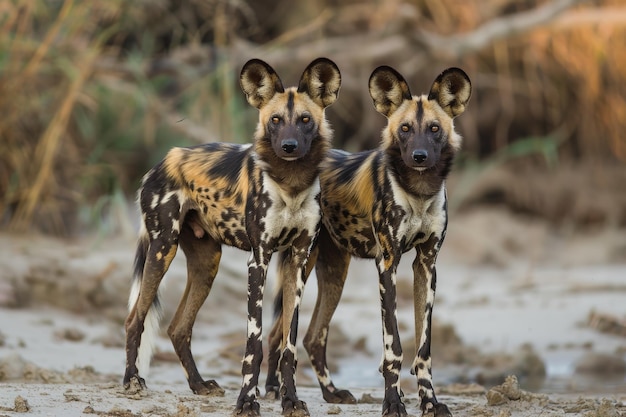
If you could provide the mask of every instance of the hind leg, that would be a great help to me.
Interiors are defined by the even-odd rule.
[[[190,348],[193,326],[198,312],[208,295],[217,272],[221,256],[221,245],[213,239],[207,235],[200,239],[196,238],[193,231],[189,226],[185,226],[181,232],[180,245],[186,255],[188,276],[185,290],[176,312],[168,329],[168,333],[182,366],[185,371],[190,389],[196,394],[203,395],[224,395],[224,390],[213,380],[204,381],[199,373]]]
[[[352,404],[356,403],[356,399],[349,391],[337,389],[333,384],[327,364],[326,353],[329,325],[341,297],[350,261],[350,255],[333,243],[327,231],[322,227],[318,239],[318,256],[316,262],[316,270],[318,285],[318,294],[310,325],[304,339],[304,345],[316,374],[325,400],[330,403],[337,403]]]
[[[159,285],[177,251],[177,238],[164,238],[150,240],[145,260],[138,299],[130,311],[125,323],[126,335],[126,368],[123,383],[126,389],[130,388],[132,380],[138,382],[140,387],[145,388],[145,380],[139,376],[137,365],[137,359],[146,317],[156,299]],[[138,254],[137,262],[141,259]]]
[[[282,288],[280,288],[281,294],[277,294],[275,302],[276,304],[280,303],[281,306],[279,311],[275,311],[276,316],[268,338],[268,372],[265,387],[266,392],[265,397],[269,399],[276,399],[280,398],[280,378],[278,370],[279,362],[281,357],[282,345]]]

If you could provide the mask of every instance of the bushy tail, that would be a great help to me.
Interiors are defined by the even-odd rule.
[[[144,330],[141,337],[140,345],[138,349],[137,367],[140,375],[145,378],[148,373],[151,359],[155,350],[158,334],[160,327],[161,310],[160,299],[160,293],[158,292],[148,312],[144,322]],[[133,309],[139,297],[141,285],[147,253],[149,248],[149,240],[146,232],[143,229],[140,234],[134,264],[134,271],[130,294],[128,303],[129,311]]]

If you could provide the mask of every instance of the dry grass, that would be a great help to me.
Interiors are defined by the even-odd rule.
[[[475,80],[475,97],[470,106],[471,122],[461,121],[469,130],[466,150],[485,156],[501,149],[519,138],[545,136],[557,130],[567,131],[561,145],[564,155],[575,158],[607,158],[614,161],[626,162],[626,141],[622,133],[626,127],[626,36],[626,8],[620,0],[601,0],[591,5],[585,2],[557,17],[549,24],[532,30],[527,33],[496,41],[488,47],[462,58]],[[453,0],[423,1],[423,13],[432,16],[425,28],[437,33],[450,34],[469,32],[494,18],[545,4],[545,1],[514,2],[506,0],[484,2],[477,0],[465,2],[461,5]]]
[[[32,222],[37,210],[41,209],[40,215],[49,216],[49,226],[53,232],[63,228],[59,207],[68,196],[63,183],[62,168],[59,164],[60,154],[69,150],[62,147],[67,139],[70,118],[86,80],[90,77],[94,61],[99,52],[100,41],[84,22],[88,22],[90,14],[104,12],[86,4],[65,0],[56,16],[49,16],[50,12],[42,2],[14,2],[0,30],[2,48],[8,51],[2,67],[4,75],[0,89],[1,93],[0,109],[5,116],[0,121],[1,152],[5,166],[1,173],[0,183],[4,198],[0,203],[0,212],[11,214],[11,225],[17,229],[24,229]],[[41,25],[42,21],[50,24]]]
[[[127,14],[134,15],[139,12],[123,0],[100,2],[69,0],[61,2],[19,0],[2,6],[8,9],[0,23],[0,49],[7,52],[0,59],[0,112],[4,115],[0,120],[0,220],[12,230],[25,231],[34,228],[47,233],[72,234],[80,216],[89,222],[98,221],[104,206],[110,206],[117,193],[133,193],[139,177],[159,158],[145,155],[174,145],[215,140],[215,135],[202,124],[211,121],[226,140],[234,140],[234,134],[225,132],[236,118],[223,116],[227,111],[234,113],[232,107],[235,100],[233,76],[221,68],[203,78],[199,76],[176,80],[176,95],[169,99],[162,94],[171,80],[168,74],[149,74],[149,56],[143,56],[140,48],[126,56],[123,47],[124,37],[120,37],[129,23],[122,18]],[[179,59],[195,59],[192,51]],[[187,117],[180,114],[178,108],[187,110]]]
[[[520,139],[532,137],[555,142],[559,157],[575,161],[589,159],[624,164],[626,157],[626,8],[620,0],[604,0],[577,6],[542,27],[495,41],[480,49],[455,56],[419,50],[419,43],[405,52],[391,55],[367,50],[396,45],[399,39],[419,39],[418,29],[444,36],[470,33],[490,21],[543,5],[545,1],[420,0],[377,3],[355,1],[340,5],[310,0],[294,13],[283,7],[270,7],[264,2],[191,1],[176,7],[168,0],[150,2],[65,0],[57,2],[38,0],[18,0],[0,3],[0,179],[0,225],[19,231],[34,229],[53,234],[71,234],[78,223],[100,221],[102,211],[135,192],[139,177],[172,146],[212,141],[248,142],[256,114],[245,106],[236,82],[241,59],[241,42],[247,42],[248,51],[268,51],[268,61],[292,83],[304,63],[278,59],[299,55],[313,44],[339,63],[345,78],[339,103],[328,113],[338,134],[334,145],[352,150],[377,144],[381,120],[374,115],[365,85],[368,74],[378,62],[367,55],[385,56],[385,63],[401,68],[411,83],[421,90],[438,70],[448,65],[462,66],[471,74],[475,90],[468,114],[458,120],[465,139],[465,154],[469,159],[483,158],[504,150]],[[382,35],[381,44],[357,42],[373,31]],[[252,42],[266,43],[266,49],[258,49]]]

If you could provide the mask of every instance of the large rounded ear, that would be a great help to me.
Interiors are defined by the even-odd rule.
[[[243,66],[240,76],[240,84],[243,91],[246,95],[248,103],[257,108],[263,107],[275,94],[284,92],[284,88],[280,79],[272,67],[263,61],[258,59],[252,59]]]
[[[307,66],[302,75],[297,90],[300,93],[306,93],[315,103],[324,108],[330,105],[336,101],[341,84],[341,74],[336,64],[332,61],[326,58],[318,58]]]
[[[412,98],[410,90],[407,83],[401,74],[394,69],[388,66],[380,66],[374,70],[369,79],[369,91],[374,103],[376,110],[387,117],[394,113],[404,100],[411,100]]]
[[[448,68],[437,77],[432,86],[428,98],[430,100],[436,100],[441,107],[449,116],[453,118],[464,112],[471,95],[471,83],[469,78],[465,72],[458,68]]]

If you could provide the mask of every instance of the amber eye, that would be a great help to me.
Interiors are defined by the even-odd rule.
[[[272,123],[274,124],[278,124],[280,122],[280,118],[277,116],[273,116],[271,119]]]
[[[434,124],[430,127],[431,132],[435,133],[439,131],[440,127],[438,125]]]
[[[309,123],[310,119],[310,117],[308,116],[303,116],[301,120],[302,122],[306,124],[307,123]]]
[[[408,132],[410,129],[409,125],[405,124],[404,123],[401,127],[401,130],[404,132]]]

